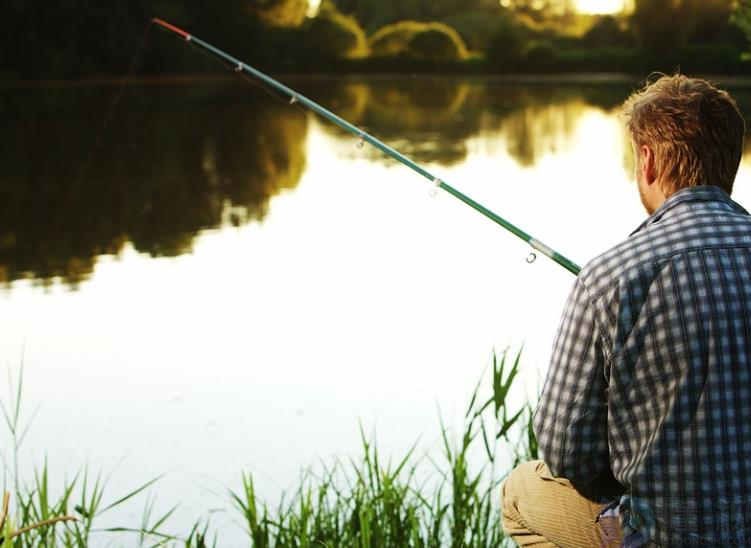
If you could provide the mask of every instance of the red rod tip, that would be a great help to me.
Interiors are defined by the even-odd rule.
[[[190,34],[175,26],[161,19],[157,18],[152,18],[152,22],[157,24],[168,30],[169,30],[181,36],[185,39],[190,39]]]

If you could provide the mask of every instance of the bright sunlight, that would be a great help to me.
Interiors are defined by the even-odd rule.
[[[619,12],[624,9],[625,0],[575,0],[577,11],[585,13],[600,14],[610,14]]]

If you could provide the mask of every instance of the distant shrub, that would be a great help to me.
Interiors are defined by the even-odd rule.
[[[504,11],[496,9],[491,11],[478,9],[476,10],[462,10],[449,16],[443,18],[441,21],[456,30],[470,50],[485,51],[488,47],[491,41],[501,26],[505,24],[509,17]]]
[[[591,47],[626,47],[634,45],[633,34],[623,27],[615,17],[611,16],[601,16],[586,33],[582,39],[585,44]]]
[[[515,69],[522,58],[523,54],[523,46],[527,39],[526,33],[524,28],[509,18],[504,18],[498,22],[492,37],[486,50],[486,57],[491,66],[503,72]]]
[[[730,45],[724,44],[706,44],[704,45],[691,45],[681,49],[678,53],[678,61],[682,69],[688,72],[701,72],[708,73],[713,71],[719,74],[728,73],[726,74],[740,73],[749,68],[741,62],[742,55],[742,51]]]
[[[258,17],[266,24],[273,27],[299,27],[304,21],[308,8],[308,4],[306,0],[251,0],[247,2],[247,9]]]
[[[551,42],[547,41],[533,41],[527,48],[524,55],[526,62],[530,68],[545,70],[550,68],[554,65],[556,57],[556,51]]]
[[[467,59],[468,54],[467,47],[459,34],[451,27],[443,23],[433,22],[402,21],[384,27],[378,30],[369,40],[372,55],[380,57],[399,56],[416,59],[442,61]]]
[[[645,52],[636,48],[614,47],[593,48],[587,47],[583,48],[569,49],[557,51],[556,59],[564,69],[597,72],[627,72],[640,73],[649,70],[647,57]]]
[[[368,52],[367,36],[355,18],[341,13],[332,3],[324,0],[317,15],[312,20],[307,31],[307,44],[326,57],[354,58],[367,56]]]
[[[747,0],[744,0],[737,6],[735,11],[732,16],[731,21],[736,28],[740,29],[747,39],[750,44],[751,42],[751,1]],[[747,59],[751,58],[751,53],[745,53],[743,57]]]
[[[380,57],[393,56],[403,54],[407,49],[409,41],[418,31],[422,27],[423,23],[411,21],[403,21],[396,23],[384,26],[373,34],[369,39],[369,46],[371,51],[371,55]]]
[[[456,31],[449,27],[448,30],[441,28],[432,27],[425,30],[414,35],[410,41],[408,46],[408,50],[413,57],[425,59],[442,60],[454,60],[466,58],[468,53],[465,45]]]

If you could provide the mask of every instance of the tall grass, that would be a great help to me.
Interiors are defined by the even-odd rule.
[[[23,362],[16,381],[9,375],[10,394],[6,402],[0,401],[0,408],[10,439],[9,455],[2,453],[3,477],[3,503],[0,512],[0,548],[63,547],[69,548],[90,546],[95,535],[111,535],[127,532],[133,534],[139,546],[160,545],[177,540],[177,536],[166,534],[160,530],[174,509],[164,515],[152,518],[153,504],[146,504],[140,526],[132,527],[96,528],[102,515],[122,506],[148,489],[157,482],[159,478],[152,479],[110,502],[105,497],[106,480],[99,474],[94,476],[85,468],[70,480],[63,481],[59,488],[53,489],[50,484],[48,463],[46,459],[40,470],[34,472],[32,481],[28,484],[23,484],[20,474],[20,451],[36,412],[26,419],[23,406]],[[194,542],[199,536],[199,529],[195,528],[185,540],[186,546],[199,546]]]
[[[416,456],[414,448],[397,461],[383,461],[374,442],[362,434],[362,455],[358,460],[338,461],[318,474],[308,473],[290,500],[282,501],[273,512],[259,500],[251,475],[243,475],[242,491],[231,494],[235,504],[245,518],[251,546],[258,548],[277,547],[309,548],[342,546],[363,548],[388,547],[496,547],[504,544],[499,508],[500,484],[509,470],[520,461],[537,457],[537,447],[531,427],[531,409],[527,406],[513,411],[508,408],[509,391],[518,375],[520,352],[511,360],[506,352],[493,359],[491,393],[486,399],[482,398],[481,383],[476,386],[465,414],[463,429],[458,440],[453,441],[449,428],[441,421],[443,449],[439,460]],[[500,457],[507,457],[504,472],[498,469]]]
[[[304,476],[296,490],[272,509],[261,500],[256,490],[252,474],[242,474],[241,490],[230,492],[230,502],[242,515],[248,534],[248,545],[254,548],[389,547],[494,547],[506,545],[500,521],[500,485],[508,471],[520,461],[537,457],[537,448],[531,426],[531,407],[509,408],[509,394],[518,374],[521,351],[511,358],[508,351],[493,357],[489,386],[478,382],[465,412],[461,429],[456,433],[440,419],[441,449],[438,455],[418,455],[416,444],[397,460],[384,460],[375,442],[361,430],[362,453],[360,457],[336,461]],[[101,515],[148,491],[159,478],[152,479],[115,500],[105,503],[105,481],[84,469],[52,496],[46,461],[30,485],[24,486],[19,478],[18,452],[30,425],[22,421],[23,369],[10,397],[1,408],[11,439],[11,459],[2,459],[6,488],[15,498],[15,508],[9,511],[7,496],[0,517],[0,547],[88,547],[95,535],[107,535],[119,545],[207,547],[221,545],[221,531],[211,531],[208,521],[198,521],[183,536],[164,532],[176,508],[156,514],[153,497],[147,498],[139,525],[99,528],[95,527]]]

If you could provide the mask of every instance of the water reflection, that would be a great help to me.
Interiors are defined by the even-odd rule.
[[[554,86],[505,84],[486,79],[429,78],[411,79],[375,79],[365,84],[361,81],[339,83],[322,91],[320,86],[311,86],[311,94],[317,99],[332,106],[336,111],[346,113],[344,117],[365,128],[418,162],[435,162],[445,165],[459,164],[467,158],[467,139],[480,133],[504,135],[507,145],[507,152],[523,166],[532,166],[540,155],[562,149],[569,142],[577,120],[589,105],[610,111],[621,103],[627,91],[621,86]],[[337,135],[346,136],[344,132],[332,125],[327,129]],[[370,157],[374,160],[382,158],[381,153],[372,149]]]
[[[238,88],[194,92],[181,88],[131,90],[115,105],[112,90],[41,90],[31,93],[5,92],[3,114],[9,126],[5,133],[14,136],[0,152],[0,189],[0,279],[6,282],[29,277],[44,285],[59,277],[74,287],[91,273],[98,256],[105,254],[117,255],[127,241],[138,251],[154,256],[176,256],[190,251],[196,232],[230,222],[237,224],[263,219],[271,196],[296,185],[305,167],[304,147],[307,129],[306,114],[264,97],[240,94]]]
[[[439,162],[445,165],[460,163],[467,156],[466,141],[477,129],[477,120],[466,104],[471,87],[466,83],[431,79],[415,80],[384,80],[371,82],[366,86],[357,83],[341,85],[337,94],[358,97],[358,110],[353,109],[351,121],[375,134],[382,140],[419,162]],[[381,152],[370,149],[370,157],[375,160],[379,159]],[[334,126],[329,129],[340,136],[345,134]]]
[[[195,84],[181,86],[128,88],[120,98],[113,89],[75,88],[0,91],[0,109],[8,136],[0,156],[0,281],[7,283],[27,277],[43,287],[57,279],[74,288],[91,274],[100,255],[118,255],[128,241],[137,251],[156,257],[190,253],[195,235],[205,229],[263,220],[271,197],[297,185],[305,170],[309,115],[245,84]],[[511,85],[484,79],[418,78],[410,79],[303,80],[295,83],[302,91],[416,160],[450,166],[466,161],[470,139],[478,137],[501,148],[522,167],[533,168],[545,155],[565,152],[571,146],[578,121],[592,106],[610,113],[630,91],[625,86],[593,86]],[[330,124],[323,124],[324,130],[336,138],[343,156],[388,162],[378,150],[351,146],[356,140]],[[750,103],[748,93],[736,92],[743,107]],[[624,169],[631,171],[627,145],[624,149]]]

